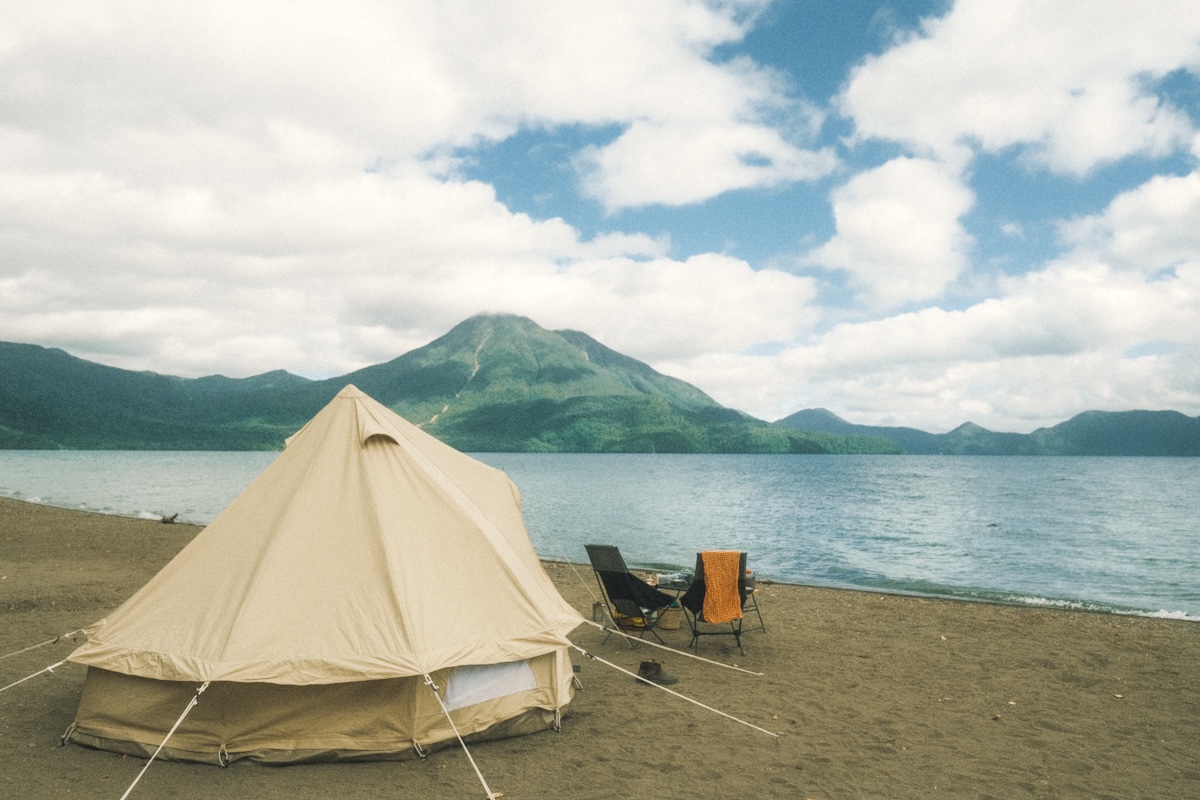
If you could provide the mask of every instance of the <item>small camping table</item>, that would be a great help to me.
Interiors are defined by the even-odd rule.
[[[656,588],[664,592],[674,593],[676,597],[682,596],[691,585],[693,576],[689,575],[682,579],[676,579],[660,580],[655,585]]]

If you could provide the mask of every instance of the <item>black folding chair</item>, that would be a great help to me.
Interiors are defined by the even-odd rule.
[[[630,572],[616,546],[588,544],[585,548],[597,579],[608,614],[619,629],[637,634],[640,638],[649,633],[665,644],[655,629],[661,618],[661,612],[672,604],[675,598],[658,590]]]

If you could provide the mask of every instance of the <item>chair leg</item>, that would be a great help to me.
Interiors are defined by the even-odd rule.
[[[692,638],[688,648],[695,649],[698,655],[698,643],[701,636],[708,635],[726,635],[719,631],[699,631],[699,625],[701,620],[689,616],[687,619],[692,631]],[[735,641],[740,653],[744,656],[745,652],[741,642],[742,628],[742,619],[730,621],[731,633],[734,637]]]
[[[696,649],[698,654],[698,642],[700,634],[698,630],[698,620],[685,609],[684,612],[685,619],[692,633],[692,638],[688,645],[689,649]]]
[[[763,620],[756,598],[752,598],[752,606],[759,621],[760,628],[764,633],[768,630],[765,627],[765,623]]]
[[[601,645],[606,644],[614,631],[622,630],[611,610],[606,603],[605,610],[609,621],[612,625],[611,629],[606,628],[606,636]],[[633,650],[633,645],[632,641],[622,635],[621,639]]]

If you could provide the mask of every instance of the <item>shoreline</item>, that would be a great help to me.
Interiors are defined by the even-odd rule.
[[[838,592],[856,592],[871,595],[889,596],[1004,607],[1122,617],[1168,620],[1185,623],[1200,623],[1200,617],[1189,616],[1186,612],[1161,610],[1155,612],[1134,610],[1120,610],[1115,607],[1106,607],[1085,601],[1059,600],[1047,598],[1029,598],[1032,602],[1007,601],[1002,599],[943,594],[925,593],[895,589],[888,590],[847,585],[793,582],[761,577],[756,580],[760,586],[773,585]],[[571,565],[591,571],[590,564],[572,561],[568,559],[539,557],[543,564],[558,564]],[[644,575],[656,573],[658,569],[631,565],[630,570]]]
[[[783,736],[772,740],[573,653],[583,687],[565,713],[562,731],[478,744],[470,750],[491,787],[510,800],[523,798],[706,797],[889,798],[1192,798],[1200,795],[1200,628],[1183,621],[761,582],[759,600],[768,631],[745,634],[745,657],[722,639],[703,641],[699,655],[764,673],[760,678],[709,666],[680,654],[626,643],[583,624],[570,636],[579,646],[626,669],[636,670],[641,659],[656,659],[681,680],[671,689]],[[201,529],[0,499],[0,656],[95,622],[126,599]],[[134,795],[188,798],[253,797],[276,800],[356,796],[478,797],[483,793],[462,752],[450,747],[424,761],[301,765],[279,768],[240,764],[226,768],[156,761]],[[57,742],[74,715],[84,669],[68,664],[0,695],[0,794],[39,800],[75,795],[118,797],[145,763]],[[551,560],[545,567],[566,600],[588,618],[596,589],[589,567]],[[68,656],[73,646],[66,641],[0,660],[0,687]],[[685,626],[662,634],[668,645],[684,649],[690,638]]]

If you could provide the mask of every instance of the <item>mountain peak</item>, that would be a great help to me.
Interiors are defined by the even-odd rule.
[[[815,425],[820,430],[826,425],[851,425],[847,421],[825,408],[810,408],[796,412],[776,422],[795,427],[802,423]]]
[[[530,318],[514,314],[486,312],[474,315],[453,326],[450,330],[439,339],[457,335],[469,334],[481,331],[496,331],[529,333],[545,330]]]
[[[950,431],[948,435],[967,436],[976,436],[991,433],[990,431],[972,422],[967,421]]]

